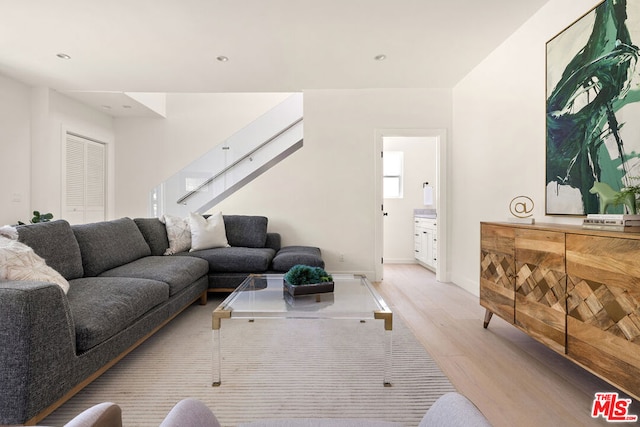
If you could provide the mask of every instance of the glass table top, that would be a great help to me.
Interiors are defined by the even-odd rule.
[[[391,311],[384,301],[367,280],[365,276],[355,275],[333,274],[334,292],[322,293],[291,297],[284,285],[283,275],[268,275],[251,275],[231,294],[216,309],[220,317],[249,318],[271,317],[276,318],[294,318],[359,319],[383,318],[387,315],[391,316]]]

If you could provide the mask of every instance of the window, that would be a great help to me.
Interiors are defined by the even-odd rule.
[[[403,198],[403,151],[384,151],[383,156],[383,198]]]

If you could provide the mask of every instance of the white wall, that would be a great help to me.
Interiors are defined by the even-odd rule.
[[[388,214],[384,219],[384,257],[385,263],[415,263],[414,232],[414,209],[425,209],[422,184],[427,181],[432,188],[437,188],[437,139],[432,137],[384,137],[384,151],[400,151],[404,153],[404,185],[403,198],[392,198],[384,199],[384,209]]]
[[[29,97],[30,89],[24,85],[0,75],[0,138],[0,226],[7,224],[15,224],[19,220],[25,222],[31,218],[30,205],[30,190],[31,174],[30,157],[31,153],[30,140],[30,110]]]
[[[551,0],[534,16],[460,82],[453,90],[453,141],[451,151],[451,197],[450,221],[452,225],[450,237],[452,281],[477,295],[479,291],[479,222],[484,221],[503,221],[509,217],[509,203],[515,196],[526,195],[532,198],[535,204],[534,216],[537,222],[578,222],[577,218],[545,217],[545,43],[598,3],[598,0]]]
[[[328,90],[308,91],[304,93],[305,134],[304,147],[280,164],[217,206],[224,213],[263,214],[270,218],[270,229],[281,233],[285,245],[299,244],[320,246],[329,271],[360,272],[374,278],[375,260],[375,224],[381,214],[380,207],[375,198],[375,156],[379,156],[375,148],[376,129],[408,129],[451,128],[451,92],[447,90]],[[339,261],[344,254],[344,262]]]

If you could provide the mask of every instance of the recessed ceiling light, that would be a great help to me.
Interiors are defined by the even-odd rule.
[[[374,60],[378,61],[382,61],[386,59],[386,55],[384,54],[379,54],[374,57]]]
[[[225,56],[221,56],[223,55],[219,56],[216,59],[221,62],[225,62],[229,61],[229,58]]]
[[[63,53],[62,53],[58,53],[56,56],[61,59],[63,59],[68,60],[72,58],[67,54]]]
[[[131,109],[132,107],[133,106],[129,105],[126,104],[121,106],[125,109]]]
[[[102,105],[101,107],[104,109],[109,110],[112,108],[110,105]]]

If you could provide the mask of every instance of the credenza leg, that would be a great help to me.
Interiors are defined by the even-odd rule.
[[[494,313],[489,310],[487,308],[485,314],[484,318],[484,322],[483,327],[486,329],[488,326],[491,319]]]

